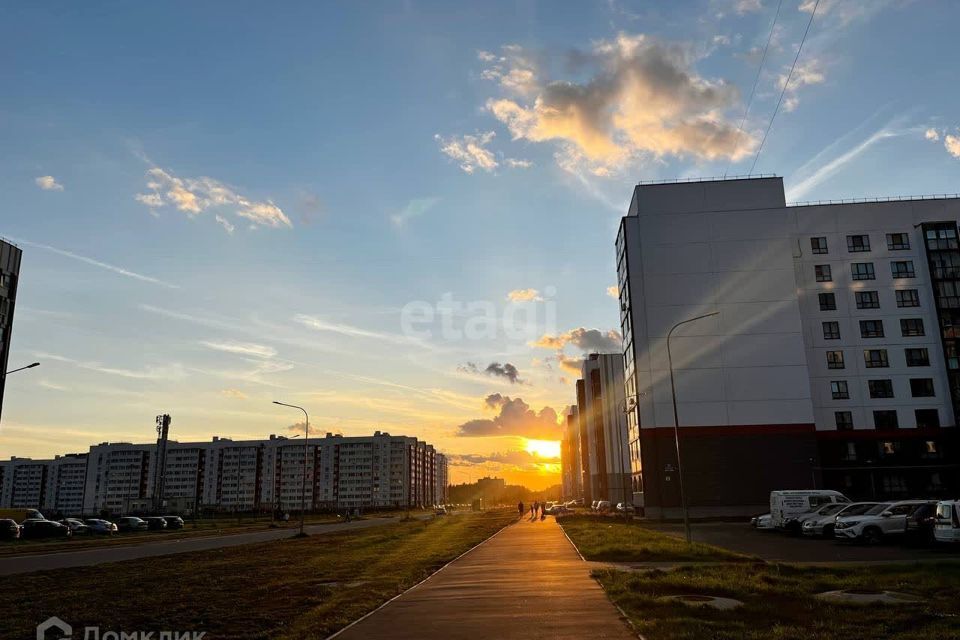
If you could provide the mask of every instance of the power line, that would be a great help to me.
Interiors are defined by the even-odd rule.
[[[782,89],[778,102],[772,115],[758,149],[749,173],[753,173],[766,139],[771,129],[775,118],[778,112],[800,55],[814,18],[815,14],[820,3],[820,0],[816,0],[813,10],[798,48],[797,53]]]
[[[734,151],[739,144],[741,133],[753,101],[758,84],[772,38],[782,5],[782,0],[779,0],[775,14],[762,55],[758,68],[754,83],[743,115],[741,119],[735,139]],[[729,170],[729,162],[723,176],[726,177]]]

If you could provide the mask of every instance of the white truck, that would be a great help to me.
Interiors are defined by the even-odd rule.
[[[944,543],[960,543],[960,500],[945,500],[938,502],[936,510],[936,518],[934,526],[934,538],[937,542]]]
[[[850,503],[849,499],[841,493],[833,490],[776,490],[770,492],[770,507],[771,523],[774,528],[788,531],[799,534],[801,530],[801,516],[808,514],[827,504],[840,503],[845,504]]]

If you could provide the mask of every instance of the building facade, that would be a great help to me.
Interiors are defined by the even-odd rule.
[[[631,469],[629,459],[627,423],[625,405],[623,358],[620,354],[594,354],[586,355],[581,368],[581,378],[584,382],[584,420],[587,436],[580,446],[587,446],[589,465],[588,473],[592,499],[609,501],[615,504],[619,502],[632,503],[632,493],[629,488]]]
[[[956,411],[952,367],[958,367],[953,329],[960,269],[956,222],[960,215],[960,201],[947,199],[787,206],[779,177],[638,185],[616,241],[626,395],[634,409],[627,414],[633,491],[650,516],[679,516],[680,497],[671,378],[671,358],[686,493],[693,515],[734,515],[762,510],[772,489],[833,487],[856,499],[947,494],[957,489]],[[683,321],[719,312],[692,322]]]
[[[9,352],[11,341],[16,297],[22,252],[19,248],[5,241],[0,238],[0,417],[2,417],[2,411]]]
[[[564,415],[564,428],[561,443],[562,496],[568,500],[583,499],[580,441],[580,429],[578,409],[576,405],[570,405]]]
[[[304,481],[305,442],[276,435],[264,440],[240,441],[217,437],[208,442],[182,443],[170,440],[167,445],[161,509],[180,513],[300,511],[302,499],[307,510],[327,510],[428,507],[445,502],[447,494],[447,459],[430,445],[413,438],[377,432],[371,437],[347,437],[332,435],[306,440],[306,477]],[[88,453],[59,456],[51,460],[12,459],[0,463],[0,507],[33,508],[66,515],[120,514],[151,511],[155,502],[153,492],[158,471],[157,444],[103,443],[91,447]]]

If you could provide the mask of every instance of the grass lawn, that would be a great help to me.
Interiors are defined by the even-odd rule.
[[[717,640],[786,639],[848,640],[862,638],[907,639],[960,638],[960,565],[953,563],[856,568],[803,568],[787,565],[741,564],[684,567],[673,571],[632,572],[607,570],[593,572],[610,598],[623,609],[641,634],[648,640],[713,639]],[[922,605],[846,605],[828,604],[812,598],[814,594],[830,590],[850,588],[899,591],[930,599]],[[731,611],[720,611],[659,601],[658,597],[679,594],[725,596],[744,601],[744,607]]]
[[[117,631],[155,630],[206,631],[209,638],[284,638],[325,637],[418,581],[518,517],[512,510],[446,516],[425,521],[413,520],[358,531],[331,533],[317,536],[104,565],[17,575],[0,581],[0,603],[4,603],[0,638],[32,638],[37,624],[53,614],[72,624],[75,631],[86,625]]]
[[[638,520],[626,522],[622,519],[605,516],[583,515],[567,515],[558,519],[567,534],[587,560],[618,562],[671,561],[686,562],[725,562],[748,561],[752,558],[718,547],[696,542],[689,545],[682,539],[648,529]]]

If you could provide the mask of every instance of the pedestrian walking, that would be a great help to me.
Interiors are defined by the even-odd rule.
[[[524,505],[522,501],[521,500],[518,504],[518,511],[521,517],[523,516],[525,512]]]

